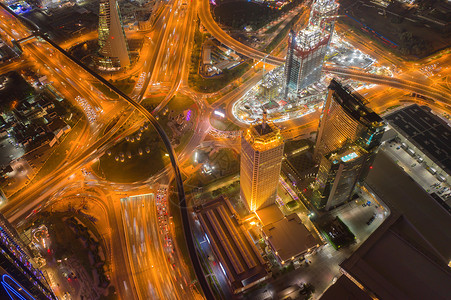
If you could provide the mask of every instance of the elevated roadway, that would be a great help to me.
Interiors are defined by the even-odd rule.
[[[449,105],[451,104],[451,99],[450,95],[451,91],[442,89],[438,89],[426,84],[420,83],[413,81],[397,78],[373,74],[368,73],[357,70],[347,68],[328,66],[324,66],[323,71],[329,73],[347,77],[357,80],[376,84],[385,85],[396,88],[423,95],[436,101]]]
[[[445,91],[434,88],[428,85],[412,81],[367,73],[351,69],[326,66],[325,65],[323,71],[339,75],[366,82],[385,85],[401,89],[412,92],[421,94],[432,99],[446,104],[450,104],[449,91]],[[242,54],[254,59],[265,59],[266,63],[274,65],[280,65],[286,62],[284,58],[270,56],[267,54],[245,45],[235,40],[223,30],[220,27],[213,18],[210,8],[209,0],[200,0],[198,15],[202,23],[209,32],[222,43]]]
[[[249,57],[254,59],[261,60],[265,59],[266,63],[277,66],[283,64],[285,61],[285,59],[279,57],[271,56],[266,53],[259,51],[240,42],[234,39],[229,35],[215,22],[211,13],[210,7],[209,0],[199,0],[199,6],[198,15],[202,23],[210,34],[212,34],[215,38],[235,51]]]
[[[47,37],[47,35],[41,33],[34,23],[18,16],[5,6],[0,4],[3,8],[16,18],[22,21],[34,34],[44,40],[55,48],[60,53],[97,80],[106,86],[112,91],[119,95],[121,100],[125,101],[130,105],[149,121],[157,132],[166,148],[174,173],[177,189],[177,195],[180,207],[185,238],[191,261],[195,270],[196,276],[204,294],[207,299],[214,299],[208,283],[204,276],[200,262],[197,256],[195,244],[189,223],[188,211],[183,183],[177,157],[168,137],[160,125],[150,112],[147,111],[144,107],[110,83],[102,77],[84,65]],[[70,163],[66,169],[60,171],[45,182],[44,186],[38,188],[39,192],[32,190],[29,196],[33,195],[39,196],[53,185],[59,185],[64,181],[82,165],[91,159],[100,149],[104,148],[110,138],[114,137],[114,132],[110,131],[106,135],[99,139],[90,147]],[[31,206],[35,205],[33,197],[28,197],[29,201],[26,204],[21,201],[15,202],[14,205],[6,208],[8,214],[17,216],[21,211],[26,210]],[[16,203],[20,203],[19,207]]]

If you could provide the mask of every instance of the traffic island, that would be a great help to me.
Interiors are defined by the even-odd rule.
[[[110,149],[96,162],[92,165],[92,169],[97,176],[109,181],[123,183],[130,183],[145,180],[164,168],[169,162],[163,143],[159,139],[157,134],[152,128],[140,136],[138,134],[133,134],[133,138],[125,139]]]

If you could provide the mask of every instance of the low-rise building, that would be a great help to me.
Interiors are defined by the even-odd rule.
[[[239,293],[267,279],[268,275],[265,267],[265,263],[260,252],[243,226],[237,214],[229,202],[225,197],[221,197],[206,204],[203,207],[198,213],[198,217],[202,226],[208,237],[208,241],[219,261],[220,265],[223,270],[234,293]]]
[[[389,128],[395,131],[402,144],[403,148],[412,156],[416,157],[419,162],[424,164],[427,170],[434,175],[441,181],[449,181],[451,173],[451,128],[447,122],[431,112],[429,108],[421,107],[415,104],[396,111],[384,118],[389,124]]]
[[[304,225],[298,215],[295,213],[285,216],[275,204],[259,210],[256,213],[263,225],[262,230],[262,235],[264,236],[265,240],[282,265],[294,260],[307,254],[313,253],[322,243],[318,236],[316,234],[312,234]]]
[[[407,218],[395,212],[347,259],[340,264],[343,275],[331,288],[327,290],[321,298],[322,300],[335,299],[385,299],[389,300],[406,299],[447,299],[451,293],[451,273],[447,265],[441,261],[434,246],[427,241],[417,230]]]

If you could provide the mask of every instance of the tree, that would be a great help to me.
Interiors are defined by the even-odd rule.
[[[309,294],[313,294],[315,292],[315,288],[314,287],[311,283],[306,283],[308,284],[304,284],[304,290]]]

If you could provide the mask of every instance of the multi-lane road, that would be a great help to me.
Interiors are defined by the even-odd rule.
[[[209,32],[217,39],[222,43],[226,45],[237,52],[249,57],[259,60],[265,59],[266,63],[276,65],[280,65],[284,63],[284,58],[277,57],[271,56],[266,53],[257,50],[244,44],[239,42],[226,33],[214,20],[210,8],[210,0],[199,0],[199,10],[198,15],[202,23],[205,27],[208,32]]]
[[[338,67],[325,66],[324,71],[334,74],[355,79],[361,81],[384,85],[390,86],[396,88],[420,94],[442,103],[445,104],[451,104],[451,100],[449,96],[450,91],[446,89],[442,88],[437,88],[426,84],[408,80],[373,74],[351,69]]]
[[[1,210],[14,222],[39,205],[57,190],[71,182],[80,178],[69,177],[85,165],[100,155],[115,143],[118,129],[126,123],[135,108],[156,126],[157,130],[162,130],[151,114],[139,104],[146,96],[164,83],[170,83],[167,96],[154,112],[163,108],[180,89],[187,90],[187,67],[195,25],[196,12],[207,30],[221,42],[238,52],[256,60],[264,59],[267,64],[279,65],[284,62],[284,58],[274,57],[245,45],[233,39],[214,22],[208,0],[191,1],[171,0],[165,5],[154,26],[154,30],[148,33],[137,65],[119,76],[126,77],[132,75],[142,76],[142,80],[135,86],[129,97],[120,94],[119,98],[127,101],[111,101],[94,87],[92,83],[100,81],[66,55],[45,41],[33,39],[22,44],[25,61],[15,61],[0,67],[4,71],[35,65],[43,72],[53,79],[58,89],[64,90],[67,98],[74,99],[78,96],[85,98],[91,105],[102,110],[95,123],[88,126],[80,139],[84,142],[79,151],[73,151],[72,155],[51,174],[32,184],[10,199],[10,202]],[[111,243],[113,249],[114,273],[112,278],[118,288],[119,295],[123,298],[149,299],[154,297],[171,299],[194,298],[195,296],[185,282],[178,282],[176,274],[186,274],[186,270],[181,266],[171,266],[161,244],[161,236],[158,232],[156,212],[153,196],[147,195],[134,202],[130,201],[122,202],[107,197],[103,200],[114,208],[109,213],[109,220],[112,228]],[[209,117],[212,110],[222,104],[230,104],[237,100],[252,86],[260,80],[262,74],[254,74],[243,86],[224,96],[211,106],[207,103],[204,96],[191,92],[200,112],[193,136],[177,157],[168,142],[166,143],[172,164],[176,166],[175,171],[176,178],[181,178],[176,161],[185,161],[196,147],[205,139],[209,128]],[[350,69],[326,67],[325,71],[336,74],[374,83],[383,84],[422,94],[440,102],[448,103],[449,98],[443,89],[414,81],[368,74]],[[30,36],[32,32],[3,10],[0,26],[5,32],[17,39]],[[186,206],[183,189],[178,181],[178,194],[181,198],[181,206]],[[118,115],[119,119],[115,126],[105,131],[106,124]],[[189,230],[185,234],[191,251],[195,252]],[[195,253],[190,254],[198,275],[199,265]],[[83,40],[75,39],[66,43],[63,47],[69,47]],[[182,210],[185,228],[189,226],[187,220],[187,210]],[[204,278],[198,278],[204,290],[208,294]],[[316,115],[309,118],[309,124],[315,124]],[[90,33],[82,38],[95,38],[95,33]],[[115,189],[111,186],[107,187],[99,183],[104,189]],[[166,168],[158,177],[165,177],[160,175],[168,173]],[[300,128],[307,132],[303,123]],[[145,184],[137,183],[137,188]],[[164,132],[160,131],[161,136],[165,136]],[[129,267],[123,268],[123,263]],[[80,105],[74,101],[74,105]]]
[[[70,175],[104,151],[109,145],[116,130],[110,130],[90,144],[89,148],[68,163],[65,167],[55,171],[47,178],[37,184],[29,187],[15,199],[11,199],[7,207],[4,208],[4,212],[9,216],[12,221],[16,220],[22,214],[37,206],[46,197],[58,188],[63,186],[67,182]],[[144,85],[140,88],[141,92],[135,95],[136,102],[117,91],[119,95],[125,97],[130,104],[141,112],[145,113],[147,119],[152,122],[161,136],[166,136],[154,118],[143,107],[138,104],[147,89],[153,73],[148,71]],[[175,155],[166,137],[165,143],[173,164],[177,168],[177,163]],[[160,30],[156,30],[163,38],[169,27],[167,22],[162,21]],[[129,288],[138,292],[148,286],[133,286],[130,283]],[[177,293],[177,288],[171,288],[174,298],[182,298]],[[179,188],[179,194],[184,201],[183,188],[180,181]],[[79,64],[72,62],[70,70],[78,70]],[[84,84],[88,83],[94,78],[89,78],[90,72],[83,77],[90,80],[83,80]],[[160,67],[149,61],[148,66],[153,66],[155,70],[159,71]],[[186,57],[186,48],[180,45],[179,49],[184,50],[179,52]],[[118,129],[125,122],[117,122],[113,128]],[[154,286],[162,283],[163,278],[159,278],[157,282],[153,282]],[[159,44],[156,49],[166,49],[165,44]],[[166,42],[165,38],[155,39],[161,43]],[[161,20],[168,19],[164,12],[161,16]],[[25,49],[25,53],[37,49]],[[171,14],[172,9],[169,5],[167,9]],[[160,258],[164,258],[164,253],[159,253]],[[174,26],[180,22],[173,20]],[[181,179],[178,169],[176,169],[176,173]],[[68,83],[73,84],[77,80],[72,80]],[[179,28],[186,28],[186,26],[180,25]],[[155,219],[151,225],[155,227]],[[61,50],[63,58],[66,55]],[[188,14],[192,19],[193,13]],[[145,219],[150,222],[153,219]],[[198,280],[202,285],[202,279]],[[129,283],[135,281],[130,279]],[[118,111],[118,115],[123,115]],[[129,274],[133,278],[134,274]],[[186,294],[182,297],[186,299]],[[156,56],[152,55],[150,59]],[[121,267],[117,265],[116,269]],[[53,66],[48,66],[49,69]],[[162,260],[163,264],[166,261]],[[200,264],[197,268],[200,269]],[[139,224],[144,226],[146,224]]]

